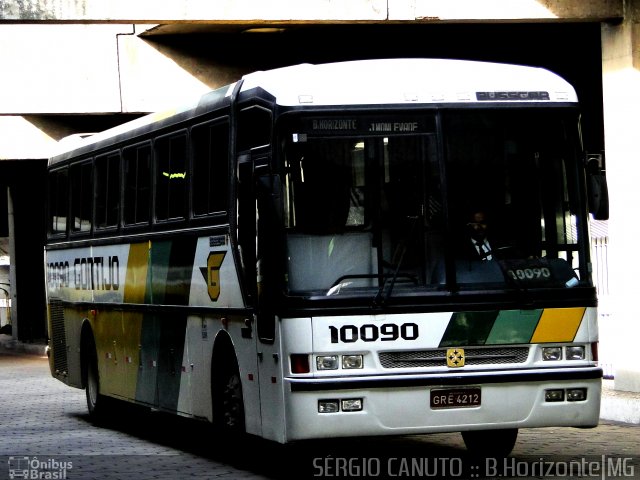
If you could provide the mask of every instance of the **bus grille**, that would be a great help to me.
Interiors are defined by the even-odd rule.
[[[380,362],[384,368],[405,368],[428,367],[443,367],[447,365],[446,357],[447,349],[433,349],[435,350],[380,352],[379,357]],[[499,348],[464,348],[465,365],[511,364],[516,363],[524,363],[528,359],[529,347],[503,347]]]
[[[66,375],[68,370],[68,366],[66,342],[66,337],[64,319],[64,310],[61,300],[51,299],[49,305],[52,338],[51,339],[51,346],[53,358],[54,371],[58,375]]]

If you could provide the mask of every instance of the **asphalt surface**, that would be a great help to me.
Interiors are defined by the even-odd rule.
[[[595,429],[549,428],[521,430],[514,450],[508,459],[477,459],[469,456],[459,434],[437,434],[396,438],[325,440],[284,446],[256,439],[246,439],[236,442],[218,438],[208,425],[183,418],[126,406],[117,407],[114,419],[100,425],[93,425],[87,416],[84,391],[68,387],[50,376],[46,357],[26,353],[0,351],[0,478],[131,479],[137,480],[199,478],[203,479],[348,478],[522,478],[530,479],[571,478],[627,478],[640,479],[640,425],[605,420]]]

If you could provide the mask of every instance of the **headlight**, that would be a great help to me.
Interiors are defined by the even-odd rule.
[[[363,368],[363,355],[344,355],[342,358],[342,369],[359,369]]]
[[[363,408],[363,398],[354,398],[352,399],[345,399],[341,400],[341,407],[342,411],[348,412],[357,411],[361,411]]]
[[[587,393],[586,388],[575,388],[571,389],[567,389],[567,400],[570,401],[582,401],[586,400],[587,396]]]
[[[560,402],[564,400],[564,390],[560,389],[552,389],[548,390],[545,390],[545,401],[548,402]]]
[[[318,413],[335,413],[339,412],[340,408],[340,402],[336,399],[330,399],[332,400],[326,399],[328,400],[318,400]]]
[[[544,361],[553,361],[562,359],[562,347],[542,347],[542,357]]]
[[[316,365],[318,370],[334,370],[338,369],[339,364],[337,355],[330,356],[316,356]]]
[[[566,360],[585,360],[585,346],[566,346]]]

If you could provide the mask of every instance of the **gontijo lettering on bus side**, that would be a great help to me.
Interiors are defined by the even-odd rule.
[[[70,287],[83,290],[117,290],[120,288],[119,267],[119,261],[118,256],[110,256],[106,257],[99,256],[95,257],[88,257],[74,258],[72,262],[65,261],[59,262],[53,262],[48,264],[48,276],[50,285],[60,287]]]
[[[144,242],[115,247],[106,247],[102,250],[111,254],[89,256],[84,248],[77,251],[78,255],[68,256],[57,251],[50,254],[47,266],[47,279],[49,291],[58,291],[63,299],[68,291],[94,292],[99,300],[102,292],[120,295],[128,303],[161,303],[170,298],[172,302],[186,305],[191,301],[224,302],[224,291],[225,275],[235,275],[234,270],[224,264],[227,253],[225,244],[214,243],[213,248],[211,238],[205,237],[200,239],[156,242]],[[233,282],[227,279],[228,294],[237,297]],[[101,252],[96,247],[93,252]]]

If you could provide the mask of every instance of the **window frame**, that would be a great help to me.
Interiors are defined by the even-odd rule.
[[[121,151],[119,148],[94,156],[94,231],[99,232],[111,232],[117,230],[121,224],[122,204],[121,198],[122,190],[121,181],[122,183],[122,158]],[[109,222],[109,193],[116,193],[116,218],[114,223],[103,225],[99,225],[99,210],[100,192],[99,188],[101,184],[98,178],[100,174],[99,169],[99,162],[103,159],[109,159],[117,156],[117,192],[112,192],[108,189],[113,186],[113,182],[109,183],[106,187],[107,196],[105,206],[105,221]],[[109,178],[110,170],[107,170],[107,178]],[[111,164],[108,161],[108,168]]]
[[[190,218],[195,221],[202,221],[209,219],[226,218],[230,209],[230,198],[232,175],[230,158],[231,152],[231,123],[228,114],[193,125],[190,129],[190,170],[192,179],[189,191],[190,207]],[[226,142],[223,146],[224,152],[217,152],[224,154],[224,163],[222,163],[222,154],[218,162],[209,163],[214,171],[209,170],[207,189],[209,196],[216,187],[216,181],[211,179],[216,176],[216,170],[224,170],[220,173],[225,178],[217,181],[217,185],[222,184],[225,188],[224,193],[217,199],[222,201],[221,209],[213,209],[209,207],[207,213],[197,213],[196,209],[198,188],[197,171],[196,167],[198,155],[197,137],[200,131],[209,142],[209,158],[211,158],[211,142],[213,130],[221,127],[226,128]]]
[[[122,147],[122,215],[123,229],[127,230],[144,228],[149,226],[152,221],[153,200],[154,200],[153,194],[154,190],[153,185],[154,173],[154,148],[152,140],[150,139]],[[127,222],[128,207],[127,203],[128,195],[127,191],[128,187],[127,154],[132,151],[136,154],[135,159],[137,163],[141,159],[137,154],[141,149],[145,147],[149,149],[149,162],[147,174],[147,216],[146,221],[135,221],[131,223]],[[137,206],[140,199],[140,187],[139,177],[136,177],[135,191],[136,209],[136,219],[138,210]]]
[[[96,193],[94,157],[86,157],[73,162],[69,166],[69,209],[73,225],[70,225],[69,230],[70,237],[75,238],[89,236],[93,234],[95,227],[95,199]],[[76,230],[75,227],[74,195],[73,172],[77,169],[81,169],[87,165],[90,169],[89,173],[90,185],[88,197],[81,195],[79,199],[81,204],[87,199],[90,205],[89,210],[89,229],[84,231],[82,229]],[[80,180],[81,185],[84,178],[81,170]]]
[[[153,142],[152,183],[153,187],[152,194],[152,205],[151,220],[154,225],[161,225],[186,223],[189,217],[190,211],[189,199],[190,181],[189,175],[190,171],[190,160],[191,154],[190,149],[189,130],[185,127],[154,137]],[[166,210],[166,218],[158,218],[158,211],[160,203],[158,200],[159,190],[160,161],[161,157],[158,153],[159,151],[158,143],[170,140],[184,137],[185,146],[184,155],[185,153],[184,164],[186,174],[183,194],[183,200],[184,204],[182,216],[178,217],[169,217],[169,205],[171,200],[169,187],[166,190],[168,197],[165,202]]]
[[[71,212],[70,198],[69,171],[69,165],[67,164],[49,170],[47,176],[48,202],[47,217],[47,237],[51,239],[65,239],[69,234],[69,224],[68,220]],[[53,230],[53,216],[54,209],[52,204],[53,192],[52,180],[54,177],[58,180],[63,171],[66,177],[66,183],[64,195],[60,196],[60,184],[57,180],[55,190],[56,208],[59,204],[58,200],[66,201],[66,222],[64,230]]]

